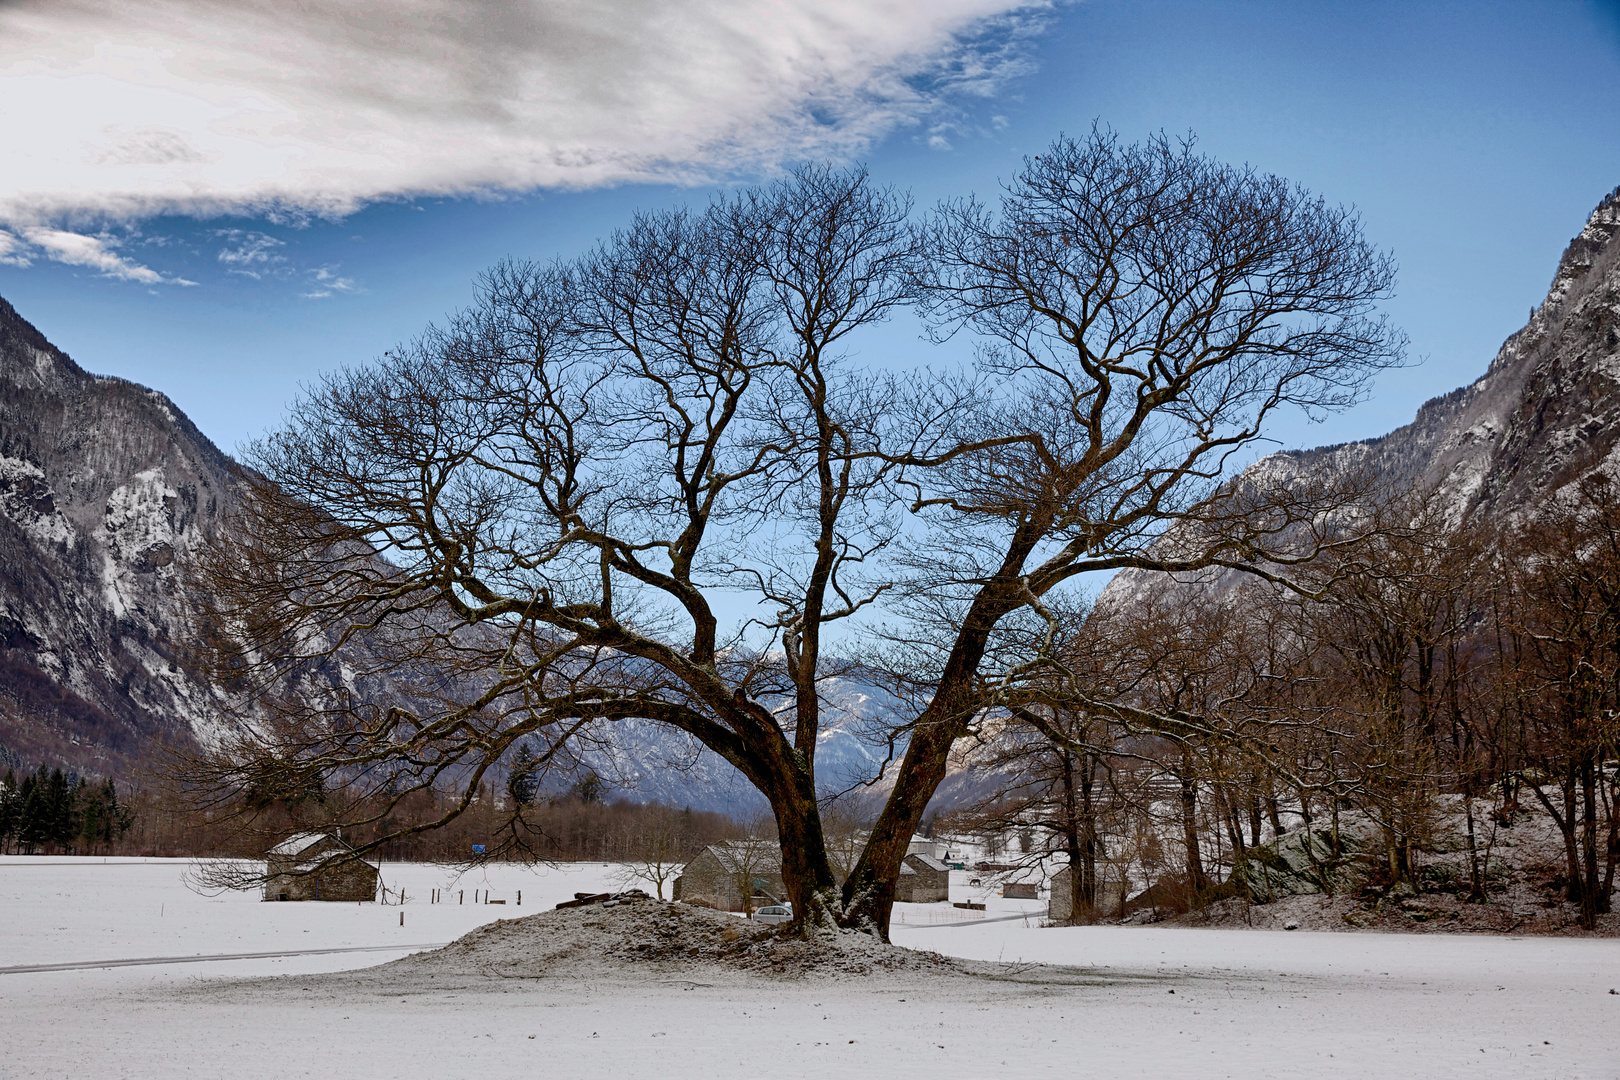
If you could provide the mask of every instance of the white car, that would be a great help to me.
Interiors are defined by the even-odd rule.
[[[793,917],[791,906],[787,905],[769,905],[755,910],[751,916],[753,920],[769,924],[781,924],[791,922]]]

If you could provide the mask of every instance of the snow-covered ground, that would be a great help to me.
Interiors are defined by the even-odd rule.
[[[620,890],[618,865],[591,863],[531,868],[501,863],[484,864],[465,874],[426,864],[382,864],[382,882],[394,893],[405,892],[406,904],[263,903],[257,893],[204,894],[187,887],[190,865],[186,860],[0,856],[0,968],[122,959],[364,948],[382,952],[210,963],[207,976],[329,971],[376,964],[425,946],[446,943],[487,922],[530,914],[571,898],[575,891]],[[445,890],[441,903],[427,902],[434,888]],[[199,975],[201,968],[190,964],[186,975]],[[480,903],[486,893],[499,904]]]
[[[317,974],[369,966],[457,936],[484,922],[542,911],[575,892],[619,887],[615,867],[598,865],[527,869],[493,864],[459,880],[430,866],[384,866],[385,882],[412,897],[406,905],[266,904],[246,895],[202,896],[188,890],[175,860],[0,859],[0,969],[0,1048],[0,1077],[214,1077],[271,1070],[280,1076],[416,1077],[863,1076],[950,1078],[1031,1076],[1178,1077],[1620,1078],[1620,962],[1620,940],[1296,933],[1140,927],[1040,928],[1037,903],[988,897],[982,917],[950,925],[926,920],[969,918],[961,909],[917,905],[896,913],[895,942],[968,958],[1066,967],[1013,967],[1004,982],[887,975],[840,982],[761,982],[756,992],[659,977],[607,984],[497,978],[405,986]],[[22,966],[245,953],[297,954],[249,959],[27,972]],[[472,905],[474,888],[508,905]],[[446,888],[448,903],[426,903],[432,888]]]

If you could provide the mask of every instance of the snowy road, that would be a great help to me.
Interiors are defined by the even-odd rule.
[[[354,976],[320,974],[367,965],[424,940],[447,940],[477,924],[615,883],[607,866],[546,872],[491,867],[486,885],[499,897],[524,891],[525,909],[412,902],[401,932],[398,907],[258,903],[239,897],[201,898],[180,888],[175,865],[12,867],[0,859],[0,965],[88,964],[101,958],[255,954],[216,962],[13,973],[0,980],[0,1078],[88,1075],[136,1079],[235,1075],[271,1061],[281,1076],[545,1078],[882,1076],[887,1080],[969,1080],[981,1077],[1257,1078],[1388,1077],[1404,1080],[1617,1080],[1620,1076],[1620,961],[1620,942],[1608,940],[1334,934],[1147,928],[1040,928],[992,899],[985,919],[954,926],[896,925],[897,943],[1019,965],[1007,980],[920,982],[890,976],[839,983],[762,984],[751,991],[660,977],[611,984],[489,978],[400,983],[384,968]],[[404,867],[392,871],[410,895],[423,895],[440,870]]]
[[[0,967],[0,975],[142,966],[259,959],[281,959],[294,956],[329,955],[372,952],[405,953],[441,948],[447,942],[438,942],[415,945],[361,946],[341,948],[319,949],[163,957],[151,957]]]

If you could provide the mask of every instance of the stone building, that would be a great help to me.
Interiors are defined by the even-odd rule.
[[[949,901],[949,868],[942,862],[928,854],[913,853],[906,856],[902,863],[894,897],[898,902],[919,903],[929,903]]]
[[[708,847],[688,862],[674,883],[672,896],[677,901],[700,904],[724,911],[742,911],[785,901],[786,891],[782,876],[780,848],[774,841],[745,840],[722,842]],[[745,902],[744,887],[746,883],[748,895]]]
[[[1065,866],[1050,879],[1048,918],[1054,923],[1068,923],[1072,920],[1071,869]],[[1100,876],[1097,885],[1096,916],[1104,918],[1119,917],[1125,898],[1125,882]]]
[[[950,858],[948,843],[923,836],[914,833],[908,845],[908,855],[916,854],[925,855],[942,862],[948,862]]]
[[[378,868],[357,858],[352,849],[335,834],[328,832],[310,832],[293,835],[271,849],[266,855],[266,880],[262,898],[267,901],[278,900],[370,901],[376,898],[379,873]]]

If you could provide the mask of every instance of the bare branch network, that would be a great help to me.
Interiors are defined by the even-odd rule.
[[[200,618],[257,716],[251,734],[199,763],[191,776],[227,803],[248,788],[263,797],[335,778],[368,786],[372,822],[408,793],[432,787],[461,793],[427,829],[466,809],[521,745],[530,773],[567,772],[591,749],[612,750],[620,724],[662,724],[733,764],[772,804],[793,908],[807,925],[862,926],[885,935],[897,869],[951,752],[1009,667],[1036,660],[1025,625],[1078,576],[1092,570],[1235,568],[1281,580],[1329,540],[1321,522],[1351,494],[1306,477],[1235,488],[1222,481],[1277,409],[1334,410],[1354,402],[1372,374],[1401,360],[1403,341],[1375,312],[1393,282],[1393,264],[1364,241],[1356,218],[1283,180],[1222,164],[1162,138],[1131,146],[1100,129],[1028,161],[993,207],[968,198],[916,216],[908,198],[856,171],[814,167],[694,209],[643,214],[582,258],[548,264],[505,262],[483,275],[473,306],[377,361],[327,376],[252,454],[251,493],[201,570],[214,606]],[[875,678],[922,684],[885,805],[842,888],[822,830],[816,760],[825,679],[855,669]],[[864,331],[902,309],[921,311],[936,338],[972,334],[980,357],[973,368],[912,371],[851,361]],[[721,626],[719,597],[746,598],[761,613],[751,626]],[[1174,548],[1148,545],[1179,522]]]

